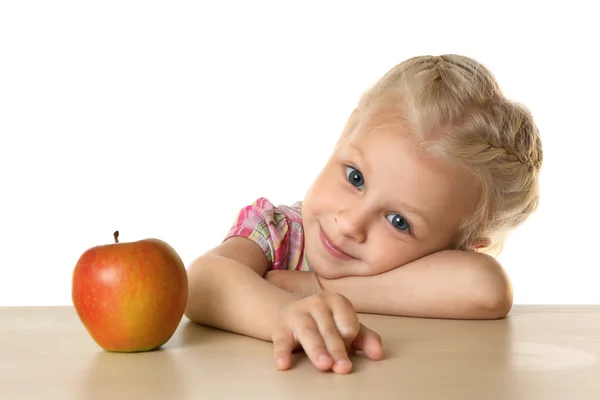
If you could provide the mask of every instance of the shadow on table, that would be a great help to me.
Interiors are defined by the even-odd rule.
[[[218,343],[229,341],[233,338],[245,340],[257,340],[233,333],[210,327],[204,326],[188,320],[184,319],[173,336],[163,347],[164,349],[181,348],[197,348],[207,346],[213,346]]]
[[[176,358],[168,351],[160,349],[151,352],[129,353],[111,353],[102,351],[92,358],[83,378],[79,398],[86,400],[115,399],[125,398],[130,399],[146,398],[149,396],[153,398],[167,398],[176,400],[185,397],[185,384],[183,367],[178,363]]]

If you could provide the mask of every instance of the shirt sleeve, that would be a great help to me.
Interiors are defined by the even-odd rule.
[[[223,240],[236,236],[240,236],[248,238],[254,241],[263,251],[266,256],[270,269],[284,269],[287,262],[287,255],[289,247],[289,226],[285,213],[277,208],[267,198],[259,198],[251,204],[244,207],[240,210],[234,223]]]

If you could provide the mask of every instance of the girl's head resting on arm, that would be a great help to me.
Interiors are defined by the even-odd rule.
[[[308,192],[303,205],[307,255],[315,270],[322,269],[323,276],[364,275],[383,272],[433,252],[446,249],[477,250],[493,255],[499,254],[507,234],[525,221],[538,208],[538,179],[543,157],[540,136],[528,108],[506,98],[488,69],[471,58],[456,55],[414,57],[395,66],[362,95],[343,132],[331,158]],[[339,260],[323,251],[322,232],[335,246],[352,257]],[[339,169],[349,187],[337,187]],[[386,231],[381,221],[391,224],[401,234]],[[354,158],[369,165],[359,168],[354,164]],[[328,260],[341,265],[323,268]]]

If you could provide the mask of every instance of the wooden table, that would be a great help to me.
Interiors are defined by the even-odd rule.
[[[361,321],[381,334],[384,341],[385,358],[376,363],[356,355],[354,361],[354,372],[346,376],[320,372],[310,364],[304,354],[298,353],[294,369],[283,372],[274,369],[271,343],[196,325],[184,318],[172,339],[159,351],[131,354],[108,353],[101,350],[86,332],[71,307],[16,307],[0,308],[0,400],[141,399],[378,399],[511,400],[564,399],[575,400],[600,399],[600,306],[515,306],[507,319],[495,321],[462,321],[398,318],[361,314]]]

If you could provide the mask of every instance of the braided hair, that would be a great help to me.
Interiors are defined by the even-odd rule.
[[[487,238],[491,244],[481,251],[494,255],[499,254],[510,231],[522,224],[537,209],[539,201],[539,176],[543,159],[543,151],[539,132],[528,108],[505,97],[491,72],[483,65],[471,58],[459,55],[448,54],[439,56],[420,56],[408,59],[390,70],[361,96],[357,108],[363,112],[375,112],[380,108],[398,109],[398,122],[407,124],[413,132],[422,149],[460,164],[472,175],[478,189],[476,195],[476,207],[462,223],[460,237],[456,245],[456,249],[473,250],[473,245],[478,239]]]

